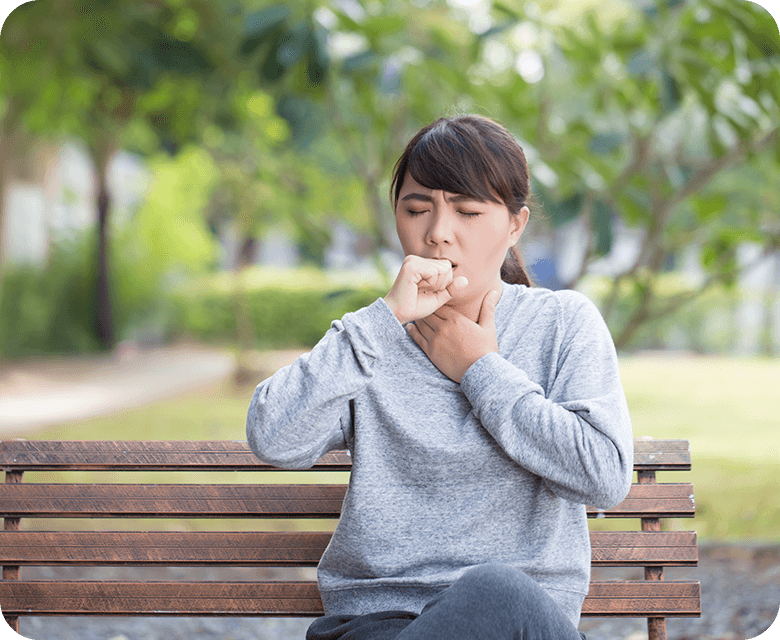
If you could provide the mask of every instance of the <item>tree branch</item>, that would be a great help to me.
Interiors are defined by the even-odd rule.
[[[652,309],[649,304],[654,295],[643,295],[643,302],[628,322],[615,341],[617,347],[622,348],[627,344],[642,324],[654,321],[676,312],[684,306],[702,295],[712,287],[722,281],[724,274],[722,270],[728,260],[721,257],[719,269],[709,275],[701,285],[694,290],[677,294],[660,307]],[[759,256],[741,267],[737,272],[737,277],[748,272],[774,253],[780,250],[780,235],[772,237]]]
[[[671,208],[688,198],[689,196],[703,188],[713,177],[739,160],[750,151],[755,153],[772,144],[778,145],[778,135],[780,127],[776,127],[754,142],[747,144],[738,144],[729,152],[717,159],[705,165],[679,190],[669,199],[667,206]]]

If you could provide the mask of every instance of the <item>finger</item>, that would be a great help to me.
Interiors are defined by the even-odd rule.
[[[435,260],[439,269],[439,273],[435,285],[435,291],[441,291],[447,288],[451,283],[453,278],[452,267],[451,263],[446,260]]]
[[[482,303],[478,320],[479,326],[485,328],[495,326],[495,308],[499,298],[500,297],[498,291],[491,290],[485,296]]]
[[[429,340],[436,331],[436,326],[434,320],[430,320],[431,316],[428,316],[424,319],[419,319],[415,321],[417,331],[423,335]]]
[[[431,261],[427,261],[417,265],[413,276],[413,280],[418,287],[424,290],[437,290],[436,286],[440,273],[438,266]]]
[[[426,338],[421,334],[419,330],[414,323],[410,323],[405,326],[408,333],[419,347],[425,352],[427,353],[428,346],[428,342]]]
[[[438,319],[437,325],[452,319],[456,317],[461,314],[457,310],[447,305],[442,305],[431,315]]]
[[[435,302],[435,306],[430,310],[429,315],[447,303],[453,297],[450,293],[447,288],[443,289],[429,292],[429,294]]]
[[[457,276],[447,288],[448,293],[453,297],[457,291],[463,289],[468,285],[468,281],[466,277],[462,276]]]

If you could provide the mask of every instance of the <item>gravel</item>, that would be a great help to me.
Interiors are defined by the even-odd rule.
[[[772,624],[780,607],[780,545],[700,545],[700,562],[697,568],[666,568],[666,580],[700,580],[702,587],[702,618],[667,619],[668,640],[744,640],[758,636]],[[21,620],[21,635],[32,640],[303,640],[311,619],[235,618],[182,618],[26,617]],[[150,576],[147,570],[107,569],[94,578],[132,579],[133,575],[151,579],[226,579],[250,580],[257,577],[258,571],[245,569],[231,570],[195,569],[170,569],[162,577]],[[642,640],[647,638],[645,619],[586,619],[582,620],[580,628],[590,640]],[[634,569],[594,569],[593,580],[622,579],[642,579],[642,571]],[[36,577],[27,572],[27,577],[72,579],[77,576],[70,568],[43,568]],[[289,579],[289,575],[264,575],[263,579]],[[310,574],[296,577],[309,578]]]

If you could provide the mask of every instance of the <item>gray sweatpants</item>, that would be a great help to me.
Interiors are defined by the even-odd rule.
[[[545,591],[532,579],[518,569],[497,564],[485,564],[470,569],[458,580],[427,603],[421,614],[402,611],[388,611],[358,616],[328,616],[317,619],[308,629],[306,640],[584,640],[585,636],[579,632]]]

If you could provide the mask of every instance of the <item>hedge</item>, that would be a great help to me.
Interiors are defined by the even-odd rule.
[[[238,296],[231,292],[213,290],[178,292],[171,295],[173,329],[179,333],[178,337],[185,337],[211,343],[235,343],[237,339],[237,304],[244,304],[249,314],[257,348],[313,347],[328,329],[333,319],[340,318],[346,313],[368,305],[387,292],[383,289],[368,286],[360,289],[339,288],[330,290],[296,289],[273,287],[244,291]]]

